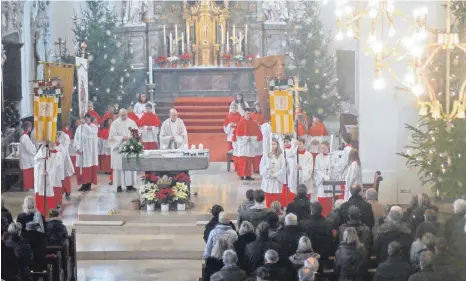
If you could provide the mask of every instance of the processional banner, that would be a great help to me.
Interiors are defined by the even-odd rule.
[[[35,140],[40,142],[44,142],[48,141],[55,142],[56,138],[57,127],[58,105],[59,98],[54,96],[41,96],[39,91],[37,87],[35,90],[34,103],[34,116]]]
[[[271,79],[273,80],[268,80],[271,118],[270,118],[272,130],[273,133],[282,134],[292,134],[294,131],[294,125],[293,102],[293,96],[292,91],[288,90],[287,80],[279,80]]]
[[[61,113],[61,118],[62,124],[69,124],[70,118],[72,96],[73,92],[74,72],[74,66],[75,65],[71,64],[44,63],[44,80],[48,80],[57,77],[60,79],[61,85],[63,88],[63,96],[61,102],[61,110],[58,112]]]
[[[88,94],[88,63],[87,59],[79,57],[76,57],[76,64],[78,81],[78,85],[77,89],[78,89],[79,111],[79,115],[80,117],[84,117],[84,116],[88,110],[89,97]]]

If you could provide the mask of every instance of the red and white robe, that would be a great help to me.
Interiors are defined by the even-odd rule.
[[[260,144],[256,151],[256,155],[253,162],[253,172],[255,173],[259,173],[261,159],[263,155],[263,142],[260,142]],[[255,121],[259,126],[261,129],[261,126],[265,123],[265,119],[263,115],[259,112],[255,112],[251,114],[251,119]]]
[[[77,128],[74,140],[74,145],[77,152],[76,161],[76,165],[78,169],[81,169],[80,178],[80,184],[88,184],[90,183],[97,184],[98,157],[98,130],[97,126],[91,123],[92,124],[82,124]]]
[[[110,128],[102,128],[99,132],[99,139],[100,145],[99,150],[100,160],[99,158],[100,171],[104,172],[105,173],[111,173],[111,167],[110,163],[111,159],[110,157],[111,153],[111,149],[108,143],[109,129]]]
[[[151,112],[145,112],[139,120],[138,125],[141,132],[141,137],[143,146],[145,150],[153,150],[158,149],[158,139],[157,139],[161,123],[159,117],[155,113]]]
[[[62,185],[64,192],[70,194],[71,192],[71,178],[74,174],[74,168],[70,155],[69,151],[70,143],[71,142],[68,134],[61,132],[58,138],[57,143],[57,149],[59,149],[63,157],[63,174]]]
[[[279,201],[282,206],[286,206],[288,203],[286,189],[284,193],[284,184],[286,181],[286,160],[282,152],[278,157],[274,154],[270,157],[267,155],[262,157],[260,165],[260,174],[262,177],[261,188],[265,193],[265,198],[266,206],[270,207],[271,203],[275,201]]]
[[[232,161],[233,160],[234,161],[235,171],[237,171],[237,158],[236,154],[234,150],[233,142],[232,140],[234,131],[236,127],[236,124],[240,121],[242,117],[240,113],[238,112],[232,113],[234,112],[230,112],[227,116],[225,120],[223,125],[224,131],[227,136],[227,147],[228,151],[233,151]]]
[[[20,142],[19,151],[19,164],[22,171],[23,183],[23,189],[29,190],[34,188],[34,157],[36,154],[36,147],[27,133],[22,133],[24,134],[20,137],[19,144]]]
[[[330,166],[331,164],[330,157],[328,154],[324,154],[320,153],[316,158],[316,162],[314,170],[314,179],[316,184],[318,200],[321,204],[323,208],[323,216],[325,216],[332,211],[332,203],[333,205],[332,193],[326,193],[324,192],[332,190],[332,186],[324,186],[323,181],[331,179],[329,176],[331,168]]]
[[[287,160],[288,166],[287,185],[289,189],[288,196],[288,203],[292,202],[296,196],[298,192],[298,185],[303,184],[307,186],[308,199],[316,200],[314,188],[314,182],[312,176],[312,174],[314,163],[312,154],[305,150],[300,150],[293,146],[286,151]],[[299,165],[301,166],[301,170],[299,170],[299,182],[298,184],[297,156],[297,152],[299,155]]]
[[[238,170],[237,172],[240,177],[250,177],[252,173],[252,169],[253,161],[262,140],[262,134],[260,130],[259,126],[255,121],[251,120],[247,120],[243,118],[237,125],[232,138],[232,141],[236,142],[236,146],[235,150],[238,157]]]
[[[54,185],[59,183],[58,182],[59,175],[57,175],[58,167],[63,164],[60,158],[60,154],[56,153],[54,155],[43,146],[37,153],[34,159],[35,160],[34,173],[34,186],[35,200],[37,208],[44,217],[48,217],[49,210],[57,207],[57,201],[55,198],[54,189]],[[45,202],[47,206],[43,206]]]

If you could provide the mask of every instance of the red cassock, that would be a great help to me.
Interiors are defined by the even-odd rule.
[[[323,122],[319,121],[318,121],[314,123],[309,130],[308,134],[311,136],[316,136],[314,137],[321,136],[328,136],[328,133],[326,128]]]
[[[148,126],[153,127],[160,127],[161,123],[159,118],[155,113],[151,112],[145,112],[137,122],[135,121],[138,125],[140,127]],[[158,148],[157,146],[156,137],[152,133],[149,137],[150,131],[146,132],[143,132],[143,138],[142,143],[145,149],[149,150],[153,150]],[[133,113],[135,116],[137,118],[136,114]]]
[[[138,116],[133,112],[128,112],[128,118],[129,118],[135,122],[137,124],[138,124],[139,120]]]
[[[105,121],[108,119],[113,119],[114,117],[114,116],[113,112],[109,112],[107,111],[104,115],[101,120],[101,126],[103,126]]]
[[[243,118],[237,125],[233,134],[232,140],[237,142],[237,155],[239,159],[238,162],[238,175],[241,177],[250,177],[252,173],[252,168],[253,160],[256,155],[258,145],[257,142],[262,142],[262,134],[259,126],[253,119],[247,120]],[[255,139],[248,140],[252,137],[255,137]]]
[[[234,128],[227,128],[227,126],[231,123],[238,124],[239,122],[242,118],[241,114],[238,112],[232,113],[234,112],[230,112],[227,116],[223,124],[224,129],[225,127],[225,132],[227,135],[228,152],[229,150],[230,152],[233,148],[232,142],[231,140],[233,136]]]
[[[90,115],[95,119],[94,122],[94,124],[99,125],[97,124],[101,124],[101,118],[99,114],[94,110],[89,110],[88,113]]]
[[[255,121],[260,125],[264,124],[266,122],[265,118],[262,113],[256,112],[255,112],[251,114],[251,119]]]
[[[100,171],[104,172],[105,173],[110,173],[111,171],[111,159],[109,154],[103,153],[99,156]],[[107,142],[108,141],[109,133],[109,128],[103,128],[99,131],[98,136],[99,138],[103,140],[103,142]]]

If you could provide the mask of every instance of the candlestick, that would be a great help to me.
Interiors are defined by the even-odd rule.
[[[233,24],[233,47],[235,45],[236,41],[236,31],[235,33],[236,29],[235,31],[236,27],[235,29],[235,24]]]
[[[190,35],[189,24],[186,24],[186,29],[187,41],[188,47],[190,43],[190,42],[189,38],[190,40]]]
[[[248,35],[247,37],[248,33],[248,27],[246,23],[245,28],[245,39],[244,37],[245,43],[245,54],[246,56],[248,52],[247,51],[247,44],[248,46],[247,41],[248,43],[247,39]]]
[[[175,45],[178,45],[178,34],[177,25],[175,25]]]
[[[223,25],[220,25],[221,31],[221,43],[223,46],[224,42],[224,34]]]
[[[149,84],[151,84],[152,86],[153,82],[152,71],[153,64],[153,60],[152,56],[149,56]]]
[[[229,31],[227,31],[227,35],[226,46],[226,51],[228,54],[229,50]]]
[[[182,37],[181,41],[182,45],[182,53],[184,53],[184,32],[182,32]]]
[[[165,47],[166,45],[166,27],[167,26],[163,25],[163,41]]]
[[[172,33],[170,33],[169,36],[169,46],[170,44],[169,48],[170,52],[170,57],[172,54],[173,49],[172,46],[173,48],[172,39]]]

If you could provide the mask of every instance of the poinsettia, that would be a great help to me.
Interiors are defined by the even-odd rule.
[[[173,189],[172,187],[168,187],[166,188],[160,188],[155,194],[155,196],[160,203],[163,204],[168,204],[172,202],[173,200],[173,193],[174,195]]]
[[[253,55],[248,55],[246,58],[246,59],[248,62],[252,62],[253,58],[254,59]]]
[[[188,175],[185,173],[180,173],[176,175],[173,178],[176,182],[189,183],[191,182],[190,179],[189,175]]]
[[[225,61],[231,61],[232,59],[232,54],[230,53],[224,53],[222,56],[222,60]]]
[[[192,56],[188,53],[183,53],[180,57],[180,61],[184,63],[188,63],[191,62]]]
[[[163,65],[167,63],[168,63],[168,58],[165,56],[159,56],[155,58],[154,61],[157,65]]]

